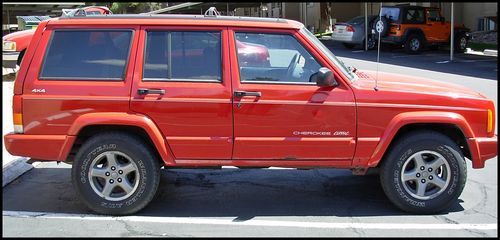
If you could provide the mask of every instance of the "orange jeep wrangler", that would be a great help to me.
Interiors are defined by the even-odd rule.
[[[444,17],[440,14],[440,8],[403,5],[405,6],[398,6],[382,7],[380,17],[375,20],[372,29],[372,31],[377,39],[380,31],[381,42],[403,46],[406,52],[414,54],[419,52],[426,46],[437,48],[440,45],[449,45],[451,37],[451,27],[450,22],[446,22]],[[455,24],[454,29],[454,50],[457,52],[465,52],[469,36],[468,32],[471,30],[466,28],[463,24]]]

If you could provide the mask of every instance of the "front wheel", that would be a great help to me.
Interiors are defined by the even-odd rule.
[[[459,147],[449,138],[437,132],[426,131],[404,136],[401,140],[395,144],[386,157],[381,167],[380,180],[384,191],[391,202],[404,211],[420,214],[425,214],[436,213],[446,209],[452,204],[455,203],[462,192],[466,182],[466,164]]]
[[[462,34],[460,34],[456,39],[454,44],[455,52],[459,53],[463,53],[465,52],[467,47],[468,41],[466,36]]]
[[[75,160],[72,167],[72,178],[73,184],[81,200],[93,211],[104,214],[118,215],[122,215],[134,213],[145,207],[154,197],[158,187],[160,178],[160,166],[158,161],[155,157],[150,148],[134,136],[122,133],[112,132],[95,135],[86,141],[82,146],[75,157]]]

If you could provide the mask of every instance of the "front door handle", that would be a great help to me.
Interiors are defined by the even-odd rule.
[[[260,97],[262,96],[261,92],[255,92],[239,91],[235,91],[234,94],[235,97],[239,97],[250,96]]]
[[[149,89],[141,88],[137,90],[137,92],[139,95],[156,94],[164,95],[165,94],[165,90],[161,89]]]

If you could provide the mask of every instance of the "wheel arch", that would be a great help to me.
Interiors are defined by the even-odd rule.
[[[68,132],[68,139],[71,139],[62,151],[60,158],[70,162],[83,142],[94,134],[105,131],[115,131],[124,132],[135,135],[145,141],[163,162],[166,165],[175,165],[174,159],[168,144],[162,134],[153,121],[144,115],[124,113],[90,113],[81,116],[76,119]]]
[[[424,44],[427,42],[425,33],[419,28],[407,28],[404,33],[403,36],[403,42],[406,42],[409,36],[413,34],[417,34],[420,35]]]
[[[368,163],[368,167],[375,167],[379,165],[393,145],[402,137],[412,132],[424,129],[427,130],[432,130],[444,134],[454,141],[461,149],[464,156],[474,161],[471,147],[466,139],[475,137],[474,136],[473,132],[466,120],[460,114],[445,112],[411,112],[400,114],[393,118],[382,135],[378,144]]]

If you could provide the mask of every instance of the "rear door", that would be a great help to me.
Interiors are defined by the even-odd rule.
[[[176,159],[230,159],[232,152],[232,139],[233,131],[232,124],[231,83],[229,79],[228,57],[225,27],[174,27],[142,26],[139,48],[144,50],[138,51],[131,96],[131,110],[149,116],[160,129]]]
[[[313,82],[309,81],[311,75],[318,71],[320,67],[328,67],[328,63],[317,54],[295,30],[261,30],[238,28],[231,28],[230,32],[231,36],[231,53],[233,72],[234,147],[233,160],[337,160],[351,161],[354,152],[356,124],[354,98],[350,89],[342,84],[337,87],[320,88]],[[269,56],[267,60],[260,55]],[[247,51],[251,46],[254,51]]]

